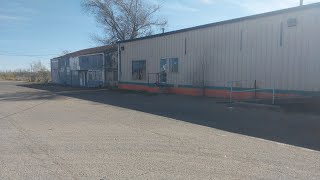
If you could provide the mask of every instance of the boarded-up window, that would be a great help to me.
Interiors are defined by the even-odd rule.
[[[66,68],[67,74],[69,76],[71,72],[70,67],[68,67]]]
[[[91,55],[83,56],[79,57],[79,62],[80,70],[99,70],[103,69],[103,55],[101,54],[97,54],[95,55]]]
[[[102,81],[102,72],[100,71],[89,71],[88,74],[88,80],[91,81]]]
[[[52,69],[56,70],[59,69],[59,64],[58,60],[54,60],[56,61],[51,61],[51,65]]]
[[[103,73],[102,75],[102,71],[95,71],[96,73],[95,72],[97,82],[98,81],[102,81],[103,80],[102,77]]]
[[[146,80],[146,61],[144,60],[140,60],[138,61],[132,61],[132,79],[135,80]]]
[[[88,72],[88,80],[91,81],[95,79],[94,76],[95,76],[94,72]]]

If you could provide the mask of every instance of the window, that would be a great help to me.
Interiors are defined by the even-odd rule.
[[[170,59],[169,60],[169,68],[170,72],[177,73],[178,73],[178,58],[172,58]]]
[[[161,59],[160,62],[160,82],[163,83],[167,82],[167,72],[168,68],[167,59]]]
[[[135,80],[146,80],[146,61],[144,60],[140,60],[138,61],[132,61],[132,79]]]
[[[71,72],[70,67],[67,67],[66,70],[68,76],[69,76]]]
[[[178,67],[179,62],[178,58],[169,58],[167,59],[161,59],[160,62],[160,72],[164,72],[163,71],[167,72],[178,73],[179,71],[179,65]]]
[[[103,54],[95,54],[97,55],[92,55],[80,56],[79,59],[79,66],[80,70],[99,70],[103,68]]]
[[[102,71],[97,71],[95,73],[97,82],[98,81],[102,81],[102,74],[103,76]]]
[[[288,27],[296,27],[297,25],[297,19],[295,18],[291,18],[287,20]]]
[[[169,58],[167,59],[161,59],[160,62],[160,82],[167,82],[167,74],[170,73],[178,73],[179,71],[179,65],[178,67],[179,62],[178,58]]]
[[[93,72],[89,72],[88,74],[89,78],[88,77],[89,81],[92,81],[94,79],[93,76]]]
[[[102,81],[102,72],[100,71],[88,71],[88,80],[91,81]]]

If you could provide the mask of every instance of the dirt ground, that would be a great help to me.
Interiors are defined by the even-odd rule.
[[[261,108],[250,108],[230,107],[213,98],[150,94],[122,91],[98,89],[77,89],[53,86],[28,85],[27,87],[21,83],[11,82],[0,82],[0,179],[320,179],[320,116],[315,113],[297,112],[292,108],[286,109],[284,105],[282,110],[278,111]]]

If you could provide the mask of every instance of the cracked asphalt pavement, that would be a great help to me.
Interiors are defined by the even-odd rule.
[[[303,134],[299,133],[299,127],[300,119],[311,124],[303,126],[311,137],[319,133],[319,115],[295,115],[265,110],[236,109],[232,111],[222,104],[217,104],[214,99],[169,95],[147,95],[135,93],[104,91],[95,91],[60,93],[23,87],[16,82],[0,82],[0,180],[15,179],[95,179],[99,180],[120,179],[309,179],[320,179],[320,164],[319,137],[302,139],[298,137],[308,137],[308,133]],[[293,122],[284,132],[290,134],[291,139],[284,134],[280,133],[275,136],[262,128],[269,127],[267,122],[262,126],[249,126],[246,121],[242,124],[242,119],[251,118],[252,122],[265,118],[270,123]],[[236,119],[234,124],[239,127],[228,128],[230,119]],[[279,129],[273,127],[276,134]],[[298,133],[293,137],[294,130]],[[201,124],[197,121],[206,121]]]

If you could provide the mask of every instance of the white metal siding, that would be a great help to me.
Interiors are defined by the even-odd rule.
[[[226,24],[190,31],[183,32],[149,39],[134,41],[120,44],[126,48],[121,53],[121,76],[120,81],[125,82],[141,82],[139,81],[132,81],[132,60],[146,60],[147,66],[147,73],[157,73],[161,70],[159,66],[161,58],[179,58],[179,74],[168,74],[168,83],[176,85],[209,86],[225,86],[228,81],[243,80],[235,85],[239,87],[252,87],[255,80],[257,80],[259,88],[273,88],[287,90],[320,91],[320,34],[320,13],[318,8],[248,20],[240,22]],[[297,18],[297,27],[288,27],[287,22],[288,18]],[[280,47],[281,22],[283,25],[283,45]],[[187,41],[187,50],[185,55],[185,38]],[[241,49],[241,30],[243,35]]]

